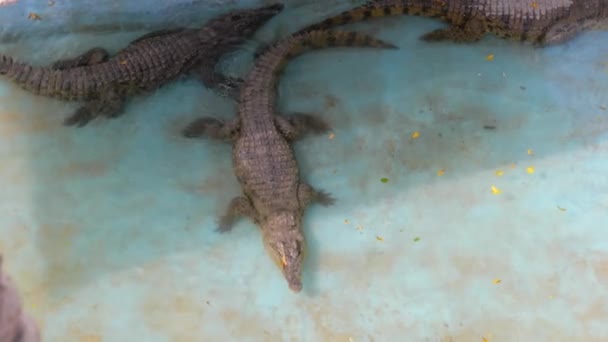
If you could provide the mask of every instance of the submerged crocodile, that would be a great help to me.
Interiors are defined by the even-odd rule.
[[[539,47],[559,44],[575,38],[581,32],[594,29],[608,29],[608,0],[373,0],[356,7],[299,30],[295,34],[316,30],[332,28],[336,26],[367,20],[371,18],[400,15],[412,15],[439,19],[447,23],[448,27],[435,30],[424,34],[421,39],[428,42],[439,41],[450,41],[458,43],[467,43],[480,41],[488,32],[502,38],[530,42]],[[268,47],[263,46],[256,51],[256,56],[261,55]]]
[[[306,207],[314,202],[326,206],[333,204],[334,200],[330,194],[314,188],[301,179],[296,159],[290,144],[309,133],[319,134],[328,130],[330,126],[321,118],[308,114],[276,115],[276,88],[277,80],[287,61],[311,49],[333,46],[350,46],[395,49],[393,45],[356,32],[313,31],[290,37],[277,43],[258,59],[245,81],[240,93],[237,118],[227,122],[207,117],[197,119],[184,129],[183,134],[191,138],[206,136],[233,142],[233,165],[244,195],[232,199],[227,211],[220,221],[218,230],[222,232],[229,231],[239,216],[249,217],[260,227],[264,244],[271,257],[281,269],[290,289],[298,293],[302,288],[301,275],[306,242],[302,230],[302,218]]]
[[[112,57],[103,48],[93,48],[77,58],[58,61],[49,67],[32,66],[15,60],[9,56],[0,55],[0,75],[5,75],[25,89],[37,95],[47,96],[67,101],[80,101],[85,103],[64,121],[65,125],[83,126],[96,117],[116,117],[123,114],[125,105],[130,96],[150,92],[184,75],[197,73],[203,84],[214,89],[227,88],[238,88],[241,81],[224,76],[214,71],[216,63],[223,55],[234,50],[252,36],[256,30],[283,9],[282,3],[264,7],[231,12],[211,20],[203,28],[177,28],[158,31],[147,34],[132,42],[125,48]]]

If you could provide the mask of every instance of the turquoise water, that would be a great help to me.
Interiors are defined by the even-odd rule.
[[[219,142],[185,140],[177,132],[194,117],[205,115],[228,118],[235,114],[234,104],[190,80],[169,85],[152,96],[133,101],[122,118],[95,122],[82,129],[64,128],[60,122],[76,106],[33,96],[4,81],[0,81],[0,159],[0,177],[4,190],[0,194],[0,246],[8,269],[22,289],[28,311],[38,319],[46,341],[370,341],[599,341],[608,339],[608,232],[604,229],[608,204],[608,162],[608,49],[606,32],[591,32],[557,48],[537,49],[489,37],[474,45],[429,44],[416,40],[423,33],[442,25],[432,20],[401,16],[348,26],[399,45],[400,51],[337,49],[312,52],[290,63],[280,84],[280,107],[284,112],[299,111],[321,114],[333,125],[333,136],[308,137],[294,145],[303,176],[316,187],[329,191],[339,200],[333,208],[310,207],[304,220],[309,249],[302,294],[293,294],[264,251],[256,226],[243,219],[229,235],[215,234],[215,219],[240,190],[231,170],[230,146]],[[97,44],[117,50],[141,32],[76,35],[46,39],[31,38],[0,45],[0,51],[34,63],[74,54]],[[306,7],[286,11],[257,34],[256,41],[269,41],[303,25]],[[223,63],[228,72],[241,75],[247,71],[255,41]]]

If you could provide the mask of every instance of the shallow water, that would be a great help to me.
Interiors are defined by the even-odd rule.
[[[214,233],[215,220],[239,189],[231,170],[230,146],[219,142],[183,140],[177,132],[194,117],[207,115],[228,118],[234,115],[234,104],[191,80],[169,85],[151,96],[134,100],[120,119],[96,121],[83,129],[63,128],[60,121],[77,106],[30,95],[4,80],[0,81],[0,159],[0,179],[4,184],[0,197],[0,251],[5,254],[7,267],[21,287],[28,311],[40,322],[46,341],[199,341],[203,340],[280,341],[382,341],[393,339],[412,341],[515,341],[532,339],[544,341],[598,341],[608,339],[608,290],[608,232],[604,229],[608,204],[608,162],[608,52],[608,32],[591,32],[556,48],[538,49],[489,37],[479,43],[466,46],[447,43],[427,44],[416,39],[423,33],[441,26],[437,21],[402,16],[348,26],[397,44],[401,50],[333,49],[306,54],[289,64],[279,86],[281,110],[320,113],[332,123],[334,136],[309,137],[294,145],[303,176],[314,186],[331,192],[339,201],[331,208],[311,206],[304,219],[309,248],[302,294],[291,293],[281,275],[264,252],[257,227],[243,219],[228,236]],[[141,33],[74,35],[42,40],[31,39],[0,45],[0,51],[37,64],[83,51],[95,44],[116,50]],[[285,11],[255,38],[265,42],[301,27],[309,7]],[[247,71],[255,41],[225,62],[228,72],[241,75]]]

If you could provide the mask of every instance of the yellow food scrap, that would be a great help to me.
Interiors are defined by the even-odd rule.
[[[538,9],[539,8],[539,4],[535,1],[531,3],[531,7],[535,9]]]
[[[527,152],[528,155],[533,155],[534,153],[535,152],[531,149],[528,149]]]
[[[31,12],[28,15],[28,19],[33,20],[41,20],[41,16],[35,13]]]
[[[445,173],[445,169],[441,169],[437,171],[437,175],[439,176],[443,176]]]
[[[502,282],[501,279],[497,279],[499,278],[493,280],[494,285],[495,284],[498,284]]]
[[[411,135],[411,139],[416,139],[420,137],[420,133],[417,131],[413,132]]]
[[[486,60],[489,61],[493,61],[494,59],[494,54],[490,54],[486,56]]]
[[[384,239],[380,236],[376,236],[376,239],[379,241],[384,241]]]
[[[484,337],[482,337],[482,342],[490,342],[490,340],[488,338]]]
[[[331,132],[328,137],[329,140],[333,140],[335,137],[335,133]]]
[[[502,190],[493,185],[491,187],[491,192],[495,195],[501,194],[502,192]]]
[[[567,208],[560,207],[559,205],[557,206],[558,210],[559,210],[563,212],[567,211]]]
[[[500,170],[498,170],[495,172],[496,176],[500,176],[499,177],[504,175],[504,171]]]
[[[526,168],[526,172],[529,174],[533,174],[535,172],[535,168],[532,166]]]

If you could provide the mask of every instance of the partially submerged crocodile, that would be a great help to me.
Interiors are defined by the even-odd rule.
[[[423,35],[421,39],[427,41],[450,41],[460,43],[476,42],[480,40],[489,32],[506,39],[530,42],[537,46],[545,46],[559,44],[574,38],[580,33],[587,30],[608,28],[608,0],[373,0],[356,7],[299,30],[294,34],[332,28],[336,26],[367,20],[371,18],[400,15],[413,15],[439,19],[450,25],[446,28],[438,29]],[[256,56],[261,55],[268,47],[263,46],[256,51]]]
[[[186,74],[197,73],[204,85],[214,89],[226,87],[237,90],[241,80],[229,78],[214,71],[217,62],[225,54],[234,50],[252,36],[254,32],[271,18],[282,11],[284,5],[276,4],[264,7],[231,12],[211,20],[202,29],[188,28],[179,28],[157,31],[140,37],[114,56],[110,57],[107,51],[101,48],[94,48],[75,58],[56,62],[50,67],[33,66],[13,60],[11,57],[0,55],[0,75],[5,75],[23,88],[36,94],[68,101],[81,101],[85,104],[64,121],[65,125],[83,126],[96,117],[116,117],[123,114],[125,105],[130,96],[150,92]]]
[[[242,187],[243,195],[232,200],[226,213],[220,220],[219,231],[229,231],[239,216],[249,217],[260,227],[264,244],[271,257],[281,269],[290,289],[298,293],[302,289],[301,274],[305,249],[305,241],[302,229],[302,219],[306,206],[315,202],[327,206],[335,202],[329,193],[315,189],[300,178],[297,162],[290,144],[309,133],[319,134],[328,130],[330,125],[318,117],[308,114],[276,115],[276,88],[277,80],[287,61],[310,49],[332,46],[350,46],[384,48],[397,48],[390,44],[356,32],[313,31],[290,37],[277,43],[258,59],[245,81],[240,94],[237,118],[227,122],[208,117],[197,119],[184,129],[183,134],[191,138],[204,136],[231,141],[233,145],[233,164],[236,176]]]

